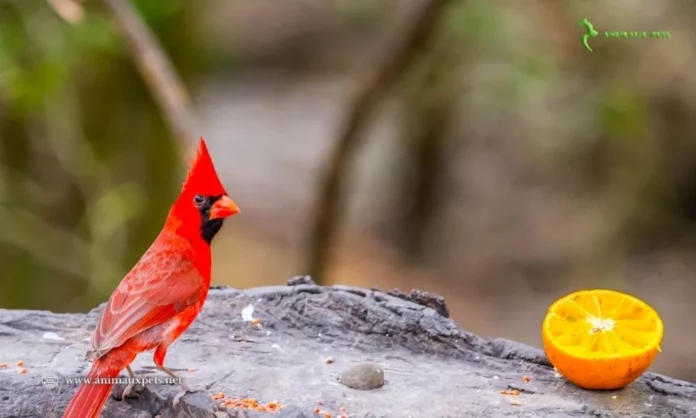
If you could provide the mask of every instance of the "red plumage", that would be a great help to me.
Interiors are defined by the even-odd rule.
[[[209,289],[211,277],[211,262],[210,241],[221,226],[223,218],[239,213],[239,208],[229,198],[218,177],[204,141],[201,137],[196,156],[179,196],[170,211],[162,231],[132,270],[125,276],[108,301],[90,341],[88,357],[96,359],[87,377],[115,377],[133,361],[138,353],[155,349],[154,362],[163,372],[174,376],[163,364],[167,349],[193,322],[202,308]],[[63,418],[98,418],[113,385],[86,385],[80,387],[65,411]]]

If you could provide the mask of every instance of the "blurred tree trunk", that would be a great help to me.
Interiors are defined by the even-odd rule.
[[[405,90],[401,140],[394,152],[391,168],[386,175],[391,176],[391,185],[385,193],[388,207],[383,220],[378,228],[399,250],[411,262],[425,261],[423,252],[432,223],[444,201],[444,191],[447,173],[447,148],[452,120],[461,91],[458,86],[460,55],[452,52],[452,40],[446,36],[442,36],[415,72]]]
[[[373,76],[356,95],[350,106],[342,125],[337,143],[330,157],[326,171],[322,177],[315,212],[315,222],[310,231],[307,266],[309,274],[319,282],[324,281],[335,235],[342,217],[343,197],[344,184],[349,173],[350,165],[359,147],[366,128],[376,110],[386,95],[402,78],[419,56],[429,45],[451,0],[430,0],[417,9],[413,21],[398,44],[388,54]]]

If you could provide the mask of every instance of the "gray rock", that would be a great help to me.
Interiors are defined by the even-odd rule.
[[[318,400],[322,400],[322,409],[337,417],[343,405],[350,417],[366,418],[557,417],[696,417],[696,385],[649,372],[624,390],[608,392],[583,391],[556,375],[541,350],[502,339],[487,340],[464,331],[458,324],[437,312],[428,298],[391,296],[379,291],[340,286],[322,287],[303,281],[293,286],[264,287],[241,291],[214,287],[199,318],[169,351],[165,364],[186,379],[189,386],[200,392],[186,395],[175,409],[171,402],[179,387],[149,385],[124,402],[110,398],[101,417],[116,418],[220,417],[220,411],[231,417],[281,416],[287,418],[312,417]],[[58,314],[42,311],[0,310],[0,360],[10,367],[0,371],[0,418],[59,418],[76,388],[64,379],[85,374],[88,365],[83,360],[89,334],[103,305],[87,314]],[[353,363],[379,363],[389,382],[377,391],[356,391],[338,383],[339,374]],[[283,407],[283,415],[225,410],[207,396],[221,391],[233,398],[251,397],[261,402],[278,401]],[[150,353],[140,355],[133,365],[136,374],[156,374]],[[242,308],[253,303],[253,316],[261,321],[257,326],[241,319]],[[19,375],[15,363],[22,359],[29,373]],[[519,389],[519,397],[502,396],[500,390]],[[48,376],[56,377],[58,385],[49,381]],[[335,363],[324,362],[329,355]],[[514,397],[520,405],[511,404]]]
[[[352,366],[339,376],[339,382],[350,388],[358,390],[371,390],[381,388],[384,384],[384,370],[379,365],[371,363],[361,363]]]

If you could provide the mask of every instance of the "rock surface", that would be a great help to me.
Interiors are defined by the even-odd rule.
[[[255,288],[244,291],[214,287],[198,320],[171,348],[165,362],[199,392],[186,395],[175,409],[171,402],[179,387],[168,385],[148,385],[123,402],[115,399],[124,388],[117,386],[101,417],[151,418],[196,417],[214,418],[271,416],[288,418],[317,417],[315,407],[339,417],[343,406],[348,417],[380,418],[545,417],[696,417],[696,385],[649,373],[622,391],[592,392],[579,389],[556,375],[540,350],[502,339],[486,340],[466,332],[446,316],[444,303],[431,304],[432,298],[340,286],[318,287],[309,279],[292,279],[291,286]],[[76,388],[65,380],[85,373],[87,365],[83,360],[89,334],[95,323],[100,307],[87,314],[58,314],[42,311],[0,310],[0,363],[7,363],[7,368],[0,370],[0,418],[59,417]],[[358,363],[373,363],[383,368],[385,385],[375,390],[353,390],[339,383],[337,378]],[[278,401],[283,408],[276,414],[226,409],[209,397],[220,391],[233,398],[253,398],[262,403]],[[160,375],[152,370],[152,356],[148,353],[140,355],[132,367],[138,375]],[[519,396],[500,395],[505,389],[518,389]],[[17,361],[24,361],[25,375],[18,372]],[[250,317],[260,320],[256,326]]]

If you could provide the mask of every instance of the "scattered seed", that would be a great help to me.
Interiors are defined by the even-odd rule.
[[[253,318],[252,321],[251,321],[254,326],[256,326],[260,324],[260,320],[257,318]]]
[[[316,414],[320,414],[321,413],[321,409],[318,407],[317,407],[312,411]]]
[[[269,411],[270,412],[276,412],[280,410],[280,406],[279,402],[275,401],[272,401],[267,404],[267,408]]]
[[[531,381],[531,378],[528,376],[523,376],[522,380],[525,382],[527,382],[527,383]]]
[[[324,361],[327,364],[332,364],[334,361],[333,357],[329,356],[330,357],[326,357]]]
[[[20,361],[17,362],[17,366],[19,367],[23,367],[24,366],[24,362],[20,360]]]
[[[253,398],[237,399],[226,398],[223,402],[224,406],[231,408],[239,408],[262,412],[270,412],[274,413],[279,411],[281,408],[279,401],[271,401],[266,404],[262,404]]]
[[[25,374],[27,373],[27,369],[22,367],[21,369],[20,367],[19,373],[21,374]]]
[[[7,364],[5,363],[0,363],[0,369],[5,369],[7,368]]]
[[[327,412],[324,414],[324,418],[332,418],[332,414],[329,412]]]

